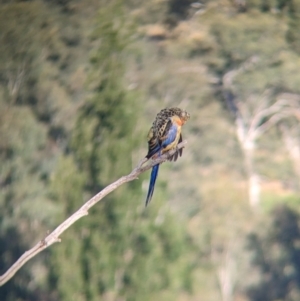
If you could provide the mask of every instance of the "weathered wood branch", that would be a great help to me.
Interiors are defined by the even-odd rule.
[[[250,131],[257,131],[257,133],[259,135],[264,132],[283,118],[287,116],[289,116],[285,114],[287,113],[286,108],[288,108],[290,104],[286,102],[281,100],[277,100],[275,103],[261,110],[256,114],[252,117],[251,123],[249,129]],[[266,122],[262,121],[267,118],[271,118]],[[260,128],[262,129],[258,131],[257,130]],[[269,121],[272,119],[271,123]],[[270,126],[266,124],[268,124],[269,122]]]
[[[39,253],[53,244],[61,241],[60,236],[66,230],[73,224],[78,220],[84,216],[88,215],[88,210],[101,200],[107,195],[116,189],[123,184],[137,179],[139,175],[146,171],[155,165],[162,163],[167,160],[169,156],[170,156],[176,152],[175,148],[162,156],[154,160],[149,160],[149,164],[143,166],[147,159],[145,158],[139,162],[139,164],[132,170],[130,174],[122,177],[116,181],[112,183],[102,190],[97,194],[90,199],[74,213],[67,219],[63,222],[53,231],[40,241],[33,247],[22,255],[0,278],[0,286],[4,285],[7,281],[11,279],[20,268],[28,261]],[[183,148],[187,143],[187,141],[184,141],[177,145],[177,149]]]

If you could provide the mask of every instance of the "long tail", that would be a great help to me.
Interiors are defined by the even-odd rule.
[[[150,203],[154,190],[155,184],[159,169],[159,163],[152,168],[150,179],[150,182],[145,206],[147,206],[149,202]]]

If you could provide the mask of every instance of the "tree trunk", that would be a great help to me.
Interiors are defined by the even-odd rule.
[[[223,252],[225,252],[222,256],[221,262],[218,268],[217,269],[217,275],[220,288],[221,298],[222,301],[231,301],[233,300],[235,281],[235,264],[234,259],[230,251],[232,250],[228,249]]]
[[[260,176],[256,173],[255,174],[254,165],[254,157],[255,143],[256,142],[247,140],[243,145],[244,154],[245,158],[245,162],[246,170],[248,178],[248,190],[249,202],[251,206],[251,207],[255,208],[259,206],[260,202],[261,190],[260,180]]]

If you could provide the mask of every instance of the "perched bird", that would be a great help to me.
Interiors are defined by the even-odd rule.
[[[189,113],[178,108],[165,108],[158,113],[149,131],[148,136],[148,154],[146,155],[146,159],[155,158],[167,152],[172,149],[176,148],[177,146],[182,140],[181,128],[186,122],[190,117]],[[151,200],[154,190],[156,180],[158,173],[159,167],[159,163],[152,168],[149,187],[147,196],[146,201],[146,207]],[[178,157],[182,155],[182,148],[174,153],[168,160],[171,161],[173,160],[176,161]]]

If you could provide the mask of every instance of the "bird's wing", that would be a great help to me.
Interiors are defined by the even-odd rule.
[[[148,141],[148,154],[146,156],[147,159],[151,158],[153,155],[159,151],[161,147],[158,142],[159,142],[158,139],[156,132],[154,131],[154,127],[152,126],[149,131],[147,139]]]
[[[175,142],[178,135],[178,127],[176,123],[173,123],[172,119],[169,119],[162,136],[160,139],[161,141],[161,145],[163,149],[164,150],[166,151],[172,148],[174,143]]]
[[[147,139],[148,141],[148,153],[146,156],[147,159],[151,158],[154,155],[159,152],[162,148],[162,141],[165,140],[168,131],[172,125],[172,123],[171,119],[167,118],[161,114],[158,114],[158,115],[152,126],[149,131]]]

